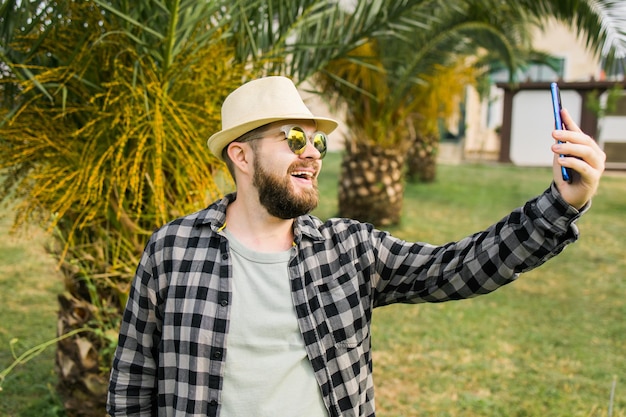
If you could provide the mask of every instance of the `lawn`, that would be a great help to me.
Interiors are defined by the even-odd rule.
[[[470,300],[436,304],[388,306],[374,311],[372,333],[378,416],[383,417],[410,416],[604,417],[609,415],[609,406],[613,417],[626,416],[626,261],[626,175],[606,175],[590,212],[579,221],[581,240],[542,267],[524,275],[516,282],[489,295]],[[441,165],[435,184],[407,184],[402,224],[389,230],[399,237],[439,244],[458,239],[486,227],[546,188],[549,183],[550,171],[542,168],[523,168],[499,165],[470,165]],[[56,300],[55,295],[61,288],[61,279],[41,248],[44,237],[38,233],[28,237],[9,237],[0,242],[0,371],[11,362],[9,342],[17,337],[16,349],[21,352],[33,345],[54,337]],[[6,379],[0,396],[0,416],[59,416],[58,404],[51,388],[54,383],[53,351],[49,350],[36,359],[20,367]],[[326,160],[323,175],[320,180],[321,204],[314,214],[324,218],[336,215],[339,154],[330,154]],[[6,233],[10,220],[3,217],[0,227]]]
[[[0,241],[0,373],[13,362],[13,354],[20,355],[32,347],[46,342],[55,337],[56,331],[56,296],[62,289],[62,279],[52,258],[47,255],[44,248],[48,237],[40,230],[32,228],[21,230],[19,234],[10,234],[13,210],[3,206],[0,216],[0,232],[3,237]],[[62,408],[54,390],[56,375],[54,371],[54,346],[22,366],[17,367],[15,372],[9,374],[2,384],[0,395],[0,417],[42,417],[63,416]]]

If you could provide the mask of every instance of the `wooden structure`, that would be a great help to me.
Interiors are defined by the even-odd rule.
[[[523,82],[514,84],[504,83],[497,83],[496,86],[504,90],[503,109],[503,117],[500,135],[501,144],[498,161],[508,163],[513,162],[511,159],[511,144],[514,109],[514,96],[522,91],[537,90],[545,91],[549,99],[550,82]],[[582,102],[580,108],[580,114],[571,116],[578,118],[581,129],[592,137],[597,138],[598,128],[598,117],[594,112],[588,109],[589,94],[593,92],[599,95],[617,86],[621,86],[623,90],[626,89],[626,82],[604,81],[596,81],[593,80],[585,82],[571,82],[559,81],[559,86],[562,93],[566,91],[575,91],[580,95]]]

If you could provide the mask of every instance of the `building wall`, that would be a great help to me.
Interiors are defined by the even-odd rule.
[[[562,57],[566,59],[565,63],[564,80],[569,81],[588,81],[593,78],[597,79],[601,78],[599,59],[586,49],[584,40],[576,36],[575,32],[563,24],[553,20],[551,20],[540,29],[535,30],[533,37],[533,45],[535,49],[546,52],[557,57]]]

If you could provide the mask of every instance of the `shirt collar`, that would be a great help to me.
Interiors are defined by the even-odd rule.
[[[226,207],[236,199],[236,193],[231,193],[226,195],[221,199],[216,201],[200,212],[199,213],[194,223],[194,227],[209,226],[216,233],[224,226],[226,219]]]
[[[204,210],[199,213],[193,227],[209,226],[216,233],[224,226],[226,219],[226,207],[236,199],[236,193],[231,193],[226,195],[221,199],[216,201]],[[322,240],[323,237],[319,230],[321,223],[319,219],[311,215],[307,214],[294,219],[294,240],[296,244],[300,243],[303,235],[313,240]]]

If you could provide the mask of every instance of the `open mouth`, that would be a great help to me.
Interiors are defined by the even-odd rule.
[[[306,180],[313,180],[314,176],[314,174],[313,172],[305,171],[295,171],[290,174],[293,176],[293,177]]]

